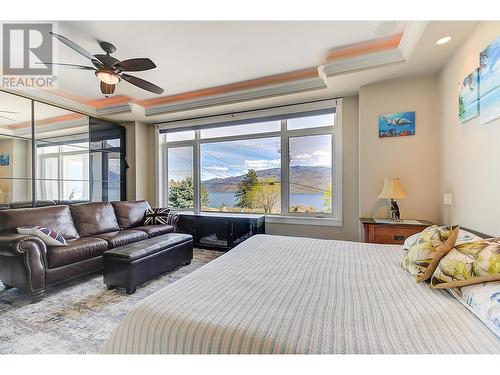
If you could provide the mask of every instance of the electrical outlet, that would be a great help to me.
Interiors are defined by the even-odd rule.
[[[443,196],[443,204],[446,205],[452,205],[452,194],[450,193],[444,193]]]

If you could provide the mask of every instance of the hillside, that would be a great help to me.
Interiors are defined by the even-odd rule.
[[[319,192],[318,189],[325,190],[330,180],[330,168],[318,166],[295,166],[290,168],[291,182],[295,184],[292,193],[312,193]],[[208,192],[235,192],[238,184],[242,179],[243,175],[224,178],[216,178],[204,181],[202,181]],[[281,168],[273,168],[257,171],[257,174],[260,179],[271,179],[280,180]],[[308,189],[307,187],[312,187],[312,189]]]

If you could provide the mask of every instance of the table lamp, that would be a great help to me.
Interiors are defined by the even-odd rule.
[[[390,199],[391,205],[391,219],[396,222],[402,221],[400,218],[400,212],[399,207],[395,199],[407,198],[407,196],[402,187],[400,183],[399,178],[385,178],[384,186],[382,191],[377,198],[384,199]]]

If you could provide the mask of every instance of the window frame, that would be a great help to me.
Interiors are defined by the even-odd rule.
[[[281,209],[279,214],[266,214],[266,222],[335,226],[342,226],[342,98],[288,106],[280,107],[278,114],[285,116],[289,114],[331,109],[335,111],[335,121],[333,125],[320,126],[312,128],[287,130],[287,118],[280,119],[281,125],[281,130],[257,134],[248,134],[209,138],[201,138],[201,126],[206,125],[228,126],[228,122],[246,117],[246,120],[251,120],[253,113],[255,121],[259,121],[257,114],[267,110],[262,110],[246,112],[239,116],[234,114],[212,118],[176,121],[166,124],[156,124],[155,139],[156,199],[161,206],[168,202],[168,148],[193,146],[193,174],[194,194],[193,209],[175,209],[180,211],[209,212],[201,210],[201,206],[199,188],[201,180],[201,168],[200,152],[202,144],[279,137],[281,142]],[[310,213],[290,212],[289,159],[289,143],[291,137],[331,134],[332,202],[332,213]],[[193,140],[187,140],[166,142],[166,133],[161,134],[160,131],[166,129],[173,131],[195,130],[195,136]],[[269,111],[272,115],[276,115],[276,109]],[[223,214],[232,215],[231,211]],[[260,121],[269,121],[261,118]],[[225,116],[227,120],[223,121]]]

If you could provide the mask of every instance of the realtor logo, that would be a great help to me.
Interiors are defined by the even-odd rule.
[[[43,62],[48,62],[52,61],[52,55],[53,51],[52,40],[50,33],[53,25],[49,23],[37,24],[12,23],[14,24],[3,24],[3,50],[2,58],[3,62],[2,75],[33,76],[52,75],[52,65],[43,65]]]

